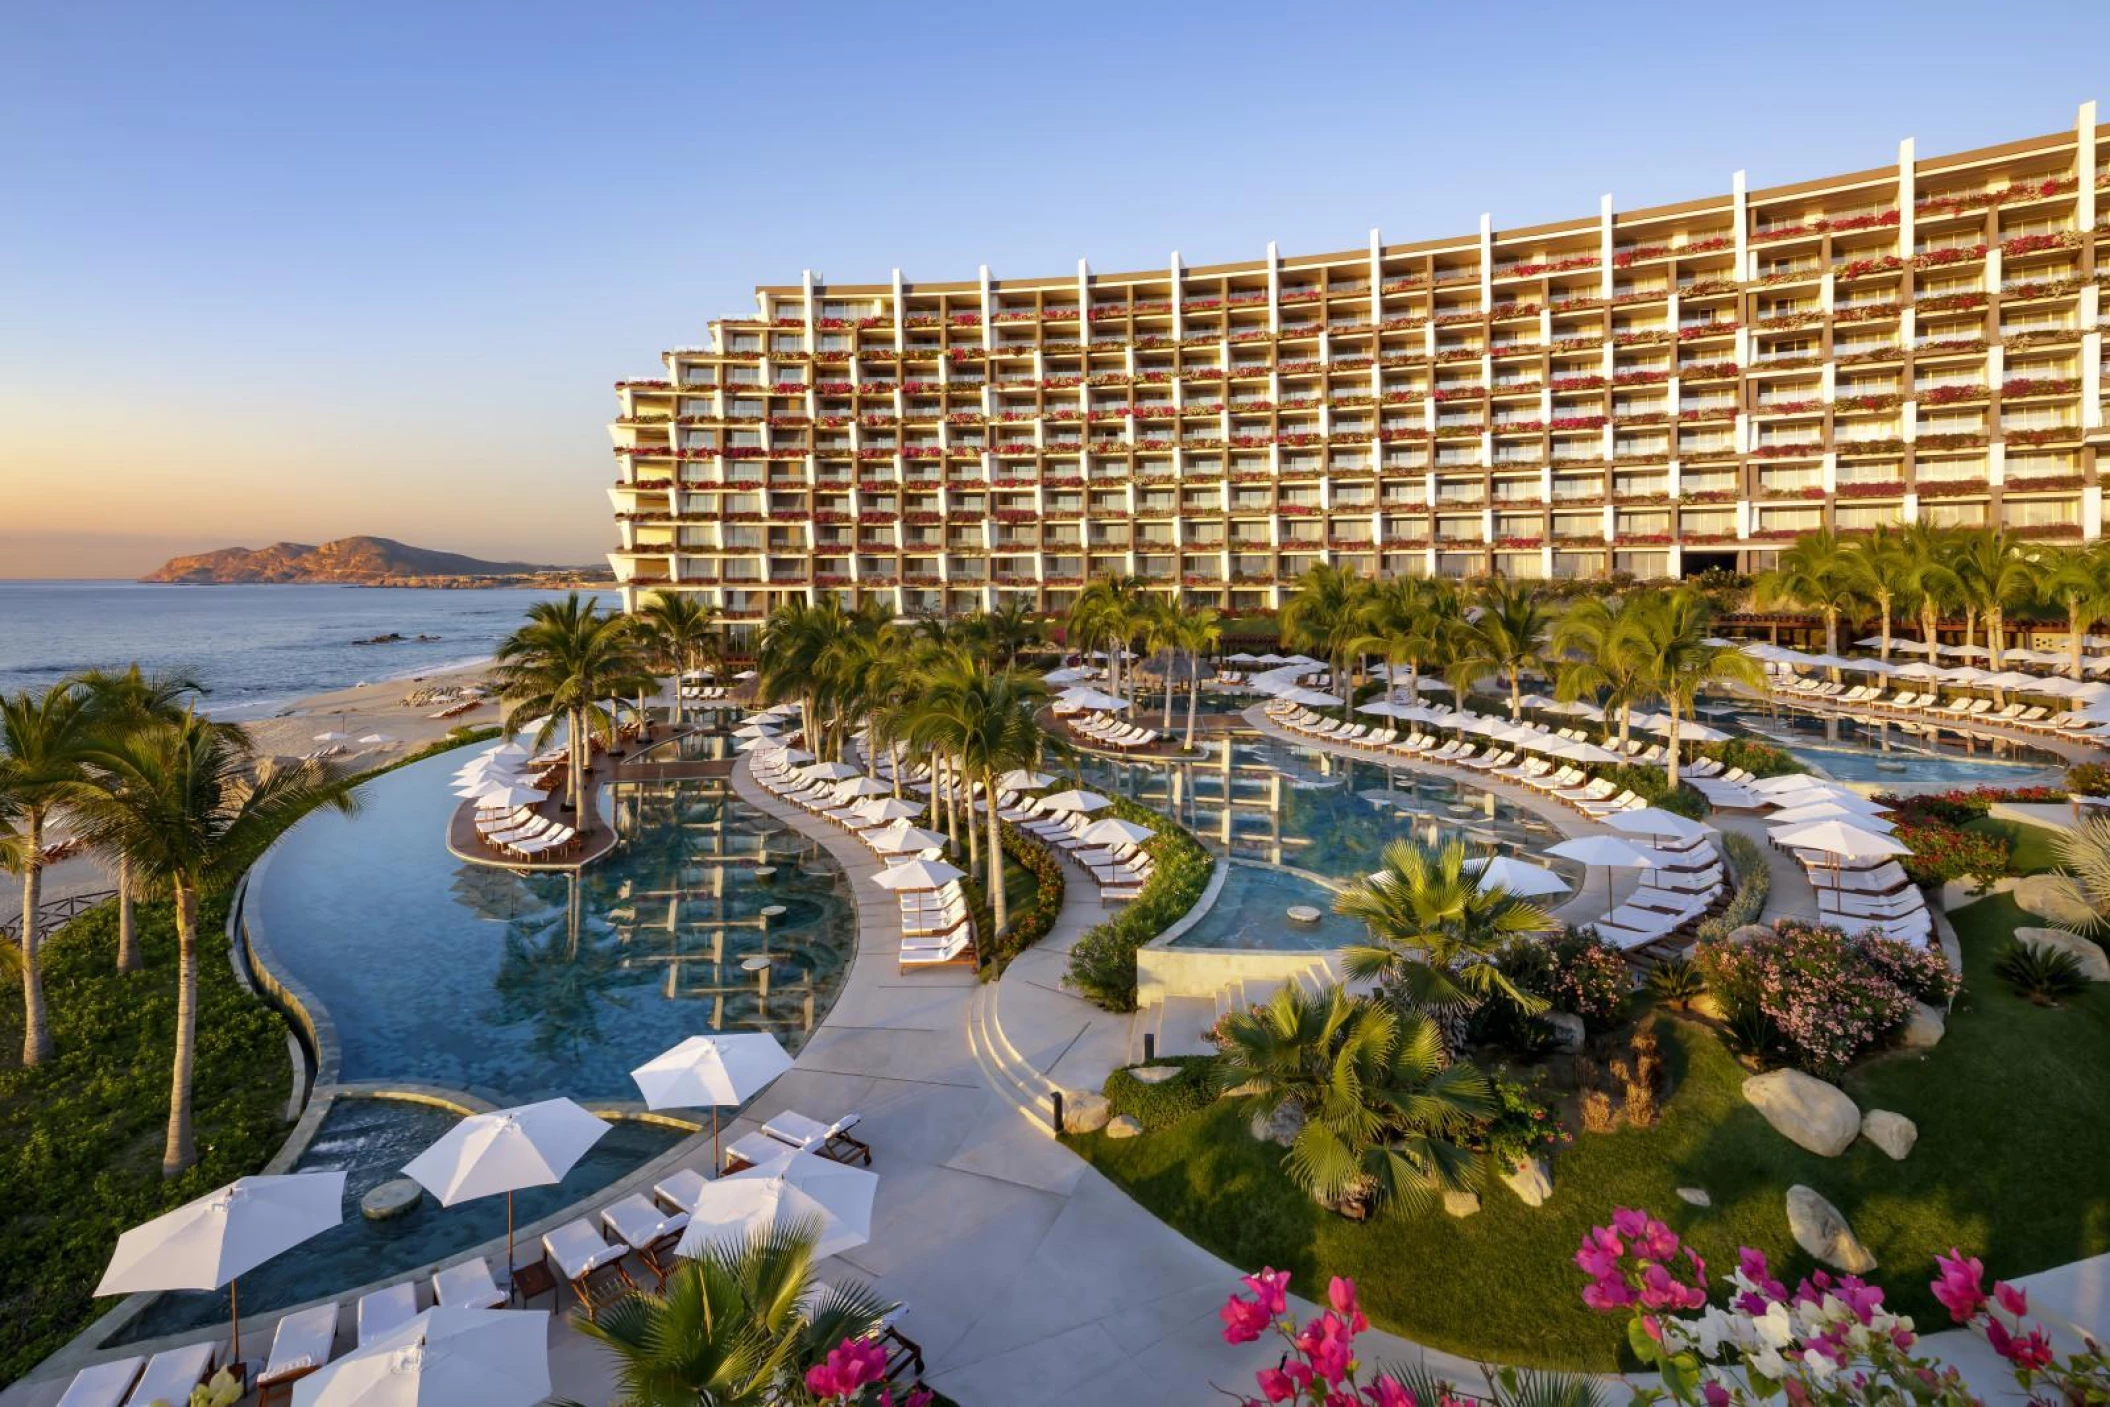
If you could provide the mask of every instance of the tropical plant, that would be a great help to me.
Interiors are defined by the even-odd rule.
[[[1354,645],[1354,649],[1382,654],[1390,665],[1406,664],[1410,702],[1418,702],[1420,677],[1425,670],[1456,660],[1469,629],[1457,590],[1446,580],[1416,577],[1392,577],[1376,583],[1362,615],[1368,634]]]
[[[2029,604],[2035,597],[2036,584],[2030,567],[2001,528],[1989,526],[1960,537],[1952,564],[1968,611],[1986,625],[1989,670],[2000,672],[2007,613],[2010,609]]]
[[[2090,981],[2079,959],[2071,952],[2034,943],[2009,940],[1995,959],[1993,971],[2020,995],[2040,1006],[2056,1006],[2060,999],[2076,995],[2087,989]]]
[[[674,677],[675,695],[673,722],[682,723],[686,713],[682,690],[683,677],[702,666],[706,659],[722,655],[716,647],[718,635],[714,627],[715,608],[689,592],[663,592],[654,595],[637,613],[645,631],[645,640]]]
[[[541,716],[535,743],[546,743],[562,720],[566,727],[569,758],[566,780],[570,807],[576,811],[582,803],[593,738],[612,747],[616,734],[618,701],[656,688],[642,647],[639,627],[630,618],[601,612],[592,600],[572,591],[563,601],[537,602],[528,609],[528,621],[498,646],[494,673],[505,705],[505,729],[516,732],[523,717]]]
[[[1343,719],[1350,717],[1354,694],[1348,676],[1348,663],[1368,633],[1364,615],[1371,593],[1371,581],[1355,572],[1320,562],[1307,570],[1280,612],[1282,638],[1289,646],[1308,650],[1329,662],[1334,689],[1341,695]]]
[[[2110,915],[2110,818],[2099,814],[2091,814],[2076,826],[2060,830],[2054,843],[2061,863],[2061,886],[2075,902],[2094,912],[2096,919],[2094,927],[2101,927]]]
[[[1549,651],[1556,663],[1555,695],[1560,702],[1597,701],[1600,689],[1607,729],[1614,714],[1618,719],[1618,742],[1623,752],[1630,738],[1632,707],[1645,691],[1653,663],[1652,647],[1642,621],[1644,592],[1615,597],[1589,597],[1576,602],[1553,623]]]
[[[959,779],[979,786],[992,803],[985,808],[989,867],[986,886],[992,906],[997,941],[1007,925],[1000,810],[993,802],[999,777],[1010,770],[1035,767],[1056,744],[1037,719],[1049,692],[1037,673],[1008,668],[992,672],[976,660],[962,669],[957,663],[928,679],[908,732],[920,742],[952,758]],[[969,835],[971,858],[976,847],[970,818]]]
[[[2084,637],[2097,621],[2110,614],[2110,552],[2101,542],[2080,546],[2046,546],[2029,562],[2037,597],[2064,610],[2068,624],[2068,676],[2076,681],[2082,680]]]
[[[1214,608],[1203,608],[1181,611],[1170,639],[1170,648],[1186,659],[1188,674],[1188,697],[1184,747],[1192,752],[1197,729],[1198,700],[1201,689],[1201,659],[1220,644],[1223,632],[1221,615]]]
[[[1700,690],[1716,683],[1733,682],[1756,686],[1763,682],[1758,664],[1730,643],[1715,643],[1712,633],[1713,607],[1708,597],[1696,587],[1687,585],[1645,597],[1638,627],[1647,643],[1650,661],[1646,684],[1652,696],[1662,702],[1669,718],[1666,746],[1666,778],[1673,789],[1679,784],[1681,723],[1692,716]]]
[[[1480,1159],[1460,1142],[1495,1108],[1487,1076],[1469,1063],[1447,1061],[1443,1037],[1427,1016],[1352,997],[1337,984],[1315,992],[1287,983],[1262,1008],[1226,1017],[1218,1076],[1222,1090],[1236,1090],[1246,1111],[1268,1117],[1286,1102],[1305,1116],[1284,1162],[1293,1179],[1329,1204],[1354,1203],[1374,1209],[1426,1207],[1439,1193],[1470,1190],[1480,1181]]]
[[[1646,988],[1652,999],[1682,1010],[1705,991],[1705,980],[1689,959],[1672,958],[1659,963],[1646,980]]]
[[[352,790],[335,785],[326,766],[313,762],[286,769],[258,765],[247,736],[237,727],[187,715],[178,721],[146,723],[95,743],[83,752],[80,764],[87,784],[76,789],[70,804],[84,842],[101,852],[124,855],[143,895],[171,900],[179,939],[178,1001],[170,1111],[162,1163],[164,1176],[174,1176],[194,1163],[190,1102],[196,1047],[200,900],[230,887],[261,847],[293,818],[325,803],[347,813],[357,809]]]
[[[47,822],[78,787],[82,760],[94,740],[94,720],[87,691],[72,683],[61,683],[39,694],[22,691],[0,700],[0,826],[0,865],[22,880],[22,905],[16,963],[23,990],[25,1014],[22,1063],[33,1067],[52,1056],[53,1046],[38,960],[39,927],[38,919]]]
[[[679,1258],[661,1290],[632,1289],[573,1325],[613,1354],[620,1391],[616,1407],[773,1407],[798,1399],[802,1376],[846,1340],[862,1340],[875,1332],[896,1307],[860,1283],[836,1280],[824,1284],[814,1270],[820,1228],[813,1221],[752,1229],[744,1241],[710,1241],[697,1256]]]
[[[1962,584],[1952,565],[1957,534],[1951,529],[1939,527],[1923,519],[1903,526],[1898,540],[1905,563],[1899,579],[1905,583],[1911,607],[1917,612],[1925,657],[1928,664],[1939,665],[1938,626],[1942,611],[1962,605]]]
[[[1521,674],[1540,663],[1554,620],[1536,583],[1495,579],[1480,594],[1461,665],[1467,679],[1489,671],[1497,672],[1507,681],[1512,721],[1521,717]]]
[[[1894,614],[1901,603],[1910,603],[1920,581],[1915,556],[1900,527],[1880,525],[1867,534],[1853,539],[1844,546],[1843,573],[1856,597],[1876,605],[1879,619],[1879,659],[1887,663],[1890,656]]]
[[[1103,648],[1109,656],[1109,689],[1118,696],[1122,690],[1125,644],[1129,637],[1131,619],[1142,592],[1141,578],[1130,576],[1109,576],[1091,582],[1079,592],[1066,618],[1066,635],[1071,646],[1082,654]]]
[[[1475,872],[1467,870],[1465,845],[1456,838],[1438,848],[1405,838],[1392,841],[1381,853],[1381,870],[1344,889],[1335,899],[1334,911],[1368,925],[1368,940],[1343,949],[1344,970],[1357,980],[1379,980],[1397,992],[1405,1009],[1432,1011],[1451,1025],[1453,1038],[1472,1008],[1489,999],[1501,998],[1529,1015],[1545,1009],[1546,1002],[1514,984],[1497,960],[1504,947],[1515,938],[1549,932],[1556,924],[1543,908],[1498,886],[1482,889]]]
[[[1865,598],[1852,558],[1835,533],[1827,529],[1802,535],[1780,554],[1776,567],[1760,575],[1756,585],[1756,597],[1761,604],[1792,604],[1816,611],[1824,622],[1826,654],[1836,656],[1839,648],[1839,625],[1842,615],[1862,604]]]

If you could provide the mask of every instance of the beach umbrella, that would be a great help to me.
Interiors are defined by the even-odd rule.
[[[1339,697],[1320,690],[1301,688],[1294,688],[1278,696],[1285,700],[1309,707],[1326,707],[1339,705],[1343,700]]]
[[[2012,670],[2003,670],[1999,672],[1988,674],[1982,682],[1988,686],[2006,689],[2023,688],[2031,688],[2040,682],[2039,677]]]
[[[507,1196],[507,1274],[510,1281],[513,1262],[513,1194],[516,1189],[558,1183],[591,1146],[609,1131],[609,1125],[567,1098],[557,1099],[467,1116],[402,1169],[447,1206],[501,1192]]]
[[[1825,785],[1821,780],[1807,773],[1788,773],[1750,781],[1743,784],[1749,789],[1770,796]]]
[[[394,1330],[297,1380],[292,1388],[292,1407],[531,1407],[551,1395],[548,1355],[549,1311],[472,1309],[435,1306]]]
[[[1034,791],[1053,785],[1057,779],[1049,775],[1023,769],[1015,769],[1004,774],[998,781],[998,787],[1003,790],[1022,791]]]
[[[351,740],[351,735],[342,731],[328,730],[312,736],[314,741],[328,743],[337,743]]]
[[[1113,805],[1109,799],[1098,794],[1072,789],[1042,798],[1041,805],[1044,810],[1074,812],[1089,814]]]
[[[1697,821],[1657,807],[1651,806],[1612,814],[1604,818],[1609,827],[1631,834],[1660,836],[1683,840],[1689,840],[1709,833],[1710,828]]]
[[[813,759],[813,754],[800,749],[787,747],[782,749],[775,755],[781,760],[787,764],[810,763]]]
[[[942,860],[917,859],[888,867],[872,877],[872,881],[880,887],[899,892],[915,892],[935,890],[964,876],[965,872]]]
[[[492,810],[508,810],[546,800],[549,792],[513,782],[495,780],[476,792],[479,809]]]
[[[531,750],[515,742],[505,742],[483,750],[477,755],[480,759],[503,760],[508,759],[527,760],[531,755]]]
[[[759,721],[749,721],[733,731],[733,736],[739,738],[774,738],[778,730],[776,724]]]
[[[1418,715],[1420,711],[1409,705],[1392,702],[1388,700],[1379,700],[1357,706],[1357,713],[1386,717],[1399,718]]]
[[[1440,678],[1430,677],[1424,677],[1419,680],[1417,687],[1419,691],[1453,692],[1453,686]]]
[[[740,671],[733,676],[739,680],[749,680],[757,677],[757,672],[751,669]]]
[[[1829,819],[1839,819],[1850,825],[1887,834],[1897,829],[1893,823],[1876,814],[1847,806],[1828,794],[1822,799],[1802,803],[1774,812],[1765,819],[1768,825],[1797,825]]]
[[[238,1277],[263,1262],[341,1223],[345,1172],[314,1172],[244,1177],[121,1234],[95,1296],[149,1291],[230,1289],[234,1360],[239,1363]]]
[[[943,848],[948,842],[944,834],[930,830],[903,824],[888,827],[872,839],[873,849],[884,854],[900,854],[934,848]]]
[[[363,745],[383,745],[392,743],[397,740],[391,735],[379,732],[372,732],[357,739]]]
[[[1836,817],[1774,831],[1771,836],[1775,842],[1791,848],[1817,850],[1839,859],[1872,859],[1912,853],[1905,844],[1852,823],[1852,819]]]
[[[1664,866],[1668,859],[1655,851],[1611,836],[1594,835],[1571,839],[1547,848],[1544,853],[1550,856],[1575,860],[1586,865],[1605,868],[1607,891],[1607,911],[1612,909],[1612,870],[1618,868],[1652,868]]]
[[[819,762],[800,769],[802,775],[818,781],[839,781],[860,775],[857,768],[849,764],[840,762]]]
[[[1973,645],[1941,645],[1937,647],[1942,653],[1952,654],[1962,658],[1987,658],[1990,652],[1985,646]]]
[[[859,813],[876,822],[885,823],[909,819],[922,814],[926,807],[898,798],[887,796],[861,802],[855,808]]]
[[[1226,657],[1226,662],[1236,664],[1248,664],[1262,662],[1262,657],[1241,651]]]
[[[1563,748],[1554,749],[1556,755],[1576,761],[1597,764],[1617,763],[1623,760],[1620,755],[1598,745],[1581,741],[1573,741]]]
[[[1909,663],[1894,667],[1892,671],[1892,678],[1937,679],[1945,677],[1944,670],[1923,660],[1916,660]]]
[[[1856,647],[1867,649],[1880,649],[1885,643],[1881,636],[1870,636],[1854,642]]]
[[[1068,691],[1058,696],[1057,702],[1075,710],[1112,712],[1128,710],[1131,706],[1130,701],[1093,689],[1081,688]]]
[[[736,742],[733,749],[737,752],[754,752],[761,756],[781,756],[789,751],[776,742],[775,735],[766,734],[761,736],[752,737]]]
[[[861,776],[844,781],[839,789],[840,794],[852,797],[869,797],[887,794],[891,789],[888,784],[870,776]]]
[[[1857,672],[1888,674],[1894,668],[1878,659],[1862,658],[1860,659],[1848,659],[1840,661],[1840,667]]]
[[[1094,671],[1083,667],[1067,667],[1049,671],[1044,677],[1045,682],[1052,685],[1070,685],[1094,677]]]
[[[1142,844],[1155,834],[1150,828],[1115,817],[1106,817],[1089,824],[1080,834],[1079,839],[1089,844],[1110,846]]]
[[[1566,892],[1570,887],[1566,881],[1550,869],[1506,856],[1497,856],[1481,861],[1469,861],[1466,868],[1478,871],[1478,889],[1484,892],[1499,888],[1519,897],[1536,897]],[[1379,874],[1389,875],[1389,870]]]
[[[876,1174],[801,1150],[790,1150],[782,1157],[703,1184],[675,1254],[693,1258],[714,1244],[740,1244],[757,1228],[779,1228],[802,1222],[819,1222],[822,1233],[813,1257],[820,1260],[864,1244],[870,1239],[873,1203],[879,1178]]]
[[[742,1104],[792,1067],[792,1059],[774,1036],[763,1032],[691,1036],[629,1073],[651,1110],[710,1107],[712,1111],[713,1169],[720,1167],[718,1140],[718,1107]]]

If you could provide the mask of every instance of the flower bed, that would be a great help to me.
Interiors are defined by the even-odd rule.
[[[1065,983],[1089,1001],[1113,1011],[1133,1011],[1136,1005],[1136,951],[1194,908],[1207,886],[1214,865],[1204,848],[1174,820],[1124,798],[1115,798],[1103,814],[1150,827],[1155,833],[1142,847],[1153,858],[1155,869],[1138,897],[1111,919],[1088,930],[1073,947]]]

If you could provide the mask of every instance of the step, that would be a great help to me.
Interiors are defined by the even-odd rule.
[[[1159,1025],[1157,1047],[1159,1055],[1171,1056],[1212,1054],[1214,1048],[1202,1037],[1215,1021],[1216,1008],[1213,999],[1197,997],[1174,997],[1165,1001]]]
[[[1044,1131],[1050,1131],[1051,1100],[1056,1087],[1025,1061],[1004,1037],[997,1011],[1001,980],[980,984],[970,1002],[968,1024],[970,1051],[987,1084],[1010,1103],[1020,1116]]]

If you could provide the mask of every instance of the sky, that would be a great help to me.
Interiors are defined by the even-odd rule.
[[[0,59],[0,577],[136,575],[176,552],[370,533],[490,557],[593,562],[611,545],[608,436],[616,378],[657,374],[662,348],[703,341],[708,318],[752,312],[754,284],[794,282],[807,267],[840,283],[971,278],[985,261],[997,277],[1162,266],[1173,249],[1193,264],[1361,247],[1374,225],[1395,241],[1583,215],[1608,191],[1626,209],[1718,193],[1740,167],[1758,187],[1891,163],[1907,135],[1925,156],[2069,128],[2082,100],[2110,100],[2110,4],[2043,0],[2014,31],[1982,3],[1501,5],[1167,3],[809,5],[456,3],[18,4]]]

